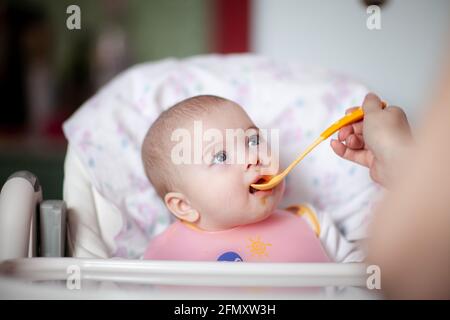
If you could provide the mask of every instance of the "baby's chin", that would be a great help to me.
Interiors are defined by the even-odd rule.
[[[257,197],[254,199],[258,208],[258,209],[267,210],[272,212],[278,208],[278,206],[282,199],[284,192],[284,184],[278,186],[274,189],[272,194],[268,196]]]
[[[259,208],[253,212],[249,215],[251,217],[247,223],[247,224],[256,223],[266,219],[267,218],[274,212],[276,208],[275,204],[267,204],[263,207]]]

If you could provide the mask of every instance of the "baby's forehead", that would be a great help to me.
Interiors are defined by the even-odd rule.
[[[211,129],[215,129],[223,131],[229,129],[239,129],[246,130],[255,126],[253,122],[249,117],[245,111],[239,106],[230,104],[231,105],[224,106],[220,108],[215,108],[203,113],[199,113],[198,116],[189,119],[185,123],[186,128],[191,131],[198,130],[199,126],[205,130]]]

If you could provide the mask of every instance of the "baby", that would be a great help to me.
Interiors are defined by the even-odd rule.
[[[150,128],[143,142],[142,157],[146,173],[151,183],[170,211],[177,219],[169,228],[153,239],[144,254],[144,259],[170,260],[273,262],[358,262],[364,259],[362,252],[344,238],[327,215],[315,211],[309,206],[293,206],[284,210],[277,208],[284,191],[284,182],[267,191],[254,190],[250,185],[266,178],[263,170],[274,164],[276,160],[260,150],[270,150],[267,142],[242,107],[231,101],[217,96],[203,95],[190,98],[180,102],[163,112]],[[234,144],[227,141],[229,129],[243,132],[242,137]],[[197,142],[199,128],[206,132],[215,132],[214,139]],[[190,136],[180,149],[179,137]]]

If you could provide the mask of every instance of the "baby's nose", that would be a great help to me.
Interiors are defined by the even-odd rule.
[[[249,163],[247,165],[247,170],[254,166],[257,167],[261,165],[261,163],[259,159],[260,158],[258,158],[255,163],[252,163],[250,160]]]
[[[279,169],[279,162],[276,157],[274,159],[272,155],[267,155],[259,154],[253,159],[249,159],[254,161],[249,161],[246,166],[246,170],[254,170],[263,175],[273,175],[277,173]]]

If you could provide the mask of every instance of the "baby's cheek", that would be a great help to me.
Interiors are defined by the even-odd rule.
[[[225,200],[223,189],[216,185],[214,186],[210,186],[202,191],[200,195],[202,197],[214,207],[214,206],[218,205],[222,205]]]
[[[211,181],[205,185],[207,186],[201,188],[199,196],[203,197],[212,202],[221,205],[225,205],[223,204],[229,205],[236,197],[236,187],[233,188],[230,184],[224,183],[221,181],[215,180],[217,181]]]
[[[281,190],[278,190],[277,195],[278,200],[280,201],[284,194],[286,185],[285,180],[283,180],[280,184],[279,189]]]

